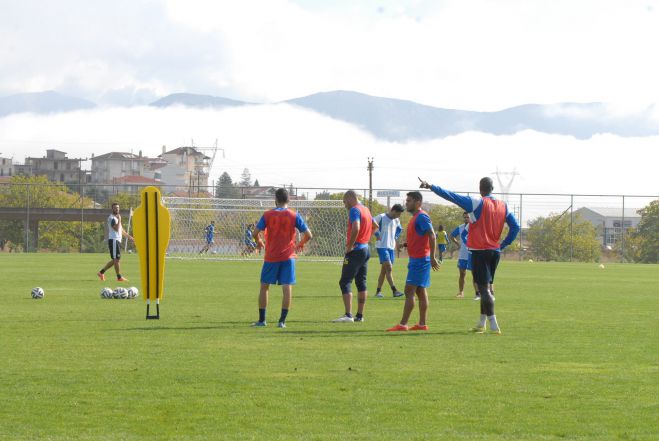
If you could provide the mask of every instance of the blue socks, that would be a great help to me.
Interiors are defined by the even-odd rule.
[[[264,308],[259,308],[259,322],[265,322],[266,318],[266,309]]]

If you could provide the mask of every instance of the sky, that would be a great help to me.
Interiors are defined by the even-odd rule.
[[[468,133],[440,140],[399,144],[383,142],[347,124],[277,102],[322,91],[349,90],[447,108],[492,111],[527,103],[606,102],[618,113],[634,112],[659,102],[659,60],[655,55],[659,32],[659,0],[499,0],[375,0],[353,1],[271,0],[255,1],[143,0],[0,1],[0,95],[51,90],[90,100],[101,106],[94,110],[47,116],[17,115],[0,118],[0,155],[22,162],[24,155],[43,156],[46,148],[59,148],[78,158],[112,151],[140,151],[155,157],[164,145],[173,148],[194,139],[197,145],[212,145],[217,139],[226,156],[216,160],[211,179],[226,169],[236,180],[244,167],[261,183],[343,188],[367,186],[366,157],[375,157],[375,185],[383,188],[410,187],[419,173],[458,190],[474,188],[479,177],[497,169],[518,172],[512,192],[550,192],[658,194],[659,190],[653,179],[657,137],[629,138],[602,135],[586,140],[529,132],[506,136]],[[206,94],[271,105],[222,110],[156,109],[143,106],[175,91]]]

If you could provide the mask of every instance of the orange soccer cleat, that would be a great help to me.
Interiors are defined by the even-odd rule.
[[[426,325],[424,325],[416,324],[409,328],[409,330],[414,331],[428,331],[429,329],[430,328]]]
[[[124,278],[125,277],[121,277],[116,280],[119,282],[128,282],[128,279]]]
[[[104,274],[99,272],[98,274],[97,272],[97,275],[101,281],[105,281],[105,276]]]
[[[409,327],[406,325],[404,325],[398,324],[393,327],[386,329],[386,333],[387,332],[408,331]]]

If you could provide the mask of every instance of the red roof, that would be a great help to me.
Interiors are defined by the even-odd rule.
[[[130,184],[151,185],[159,185],[163,183],[158,180],[149,178],[142,176],[128,175],[130,176],[125,176],[113,179],[113,184]]]

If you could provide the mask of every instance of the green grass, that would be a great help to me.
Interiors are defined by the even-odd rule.
[[[257,317],[259,262],[167,261],[166,290],[159,321],[146,321],[143,300],[103,300],[98,296],[102,286],[117,286],[114,282],[99,283],[94,274],[107,259],[106,255],[2,254],[0,288],[0,440],[599,440],[655,440],[659,438],[659,342],[656,329],[659,307],[659,266],[576,264],[502,262],[497,279],[497,315],[505,335],[473,335],[466,331],[479,317],[476,301],[455,299],[457,269],[451,260],[432,278],[429,333],[391,335],[382,331],[399,321],[403,302],[394,298],[369,299],[365,324],[333,324],[328,322],[342,313],[338,284],[340,266],[329,263],[298,263],[298,279],[287,329],[275,328],[282,293],[276,286],[271,292],[270,327],[256,330],[248,326]],[[139,287],[136,256],[125,257],[124,274]],[[42,301],[29,298],[33,286],[42,286],[47,294]],[[395,275],[402,288],[405,272],[405,261],[397,263]],[[373,258],[369,283],[373,289],[378,265]]]

